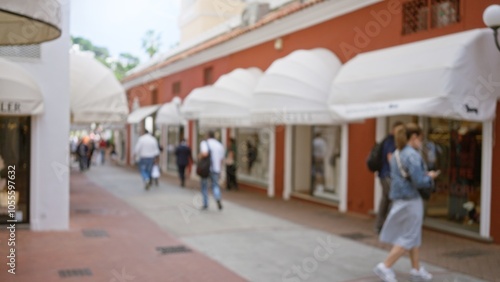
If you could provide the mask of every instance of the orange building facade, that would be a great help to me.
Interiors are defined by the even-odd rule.
[[[125,79],[124,83],[126,87],[130,106],[136,98],[142,106],[169,102],[175,97],[185,98],[193,89],[212,83],[222,76],[237,68],[257,67],[264,71],[276,60],[300,49],[326,48],[335,54],[345,64],[357,54],[483,27],[482,14],[485,8],[499,1],[481,0],[441,1],[409,1],[391,0],[389,1],[366,1],[363,7],[352,5],[341,14],[319,23],[283,35],[279,34],[263,43],[254,44],[247,42],[260,32],[273,33],[276,23],[265,18],[254,27],[245,29],[230,38],[221,37],[210,42],[205,42],[187,50],[176,59],[131,75]],[[347,131],[347,163],[345,185],[346,193],[343,204],[331,204],[344,211],[367,215],[376,209],[377,197],[376,181],[373,174],[366,169],[365,160],[374,143],[381,126],[387,128],[392,119],[368,119],[363,121],[347,124]],[[494,172],[500,171],[500,146],[495,138],[495,132],[500,132],[500,106],[496,100],[497,106],[492,138],[491,193],[488,215],[480,218],[491,221],[485,226],[485,222],[465,223],[472,220],[468,214],[462,215],[449,230],[464,229],[467,234],[477,233],[478,238],[500,242],[500,206],[493,204],[500,201],[500,174]],[[293,128],[285,125],[275,127],[274,149],[274,187],[272,195],[285,198],[294,197],[293,193],[287,195],[286,180],[286,163],[293,161],[286,152],[287,130]],[[420,8],[415,2],[425,5],[448,2],[456,9],[452,23],[436,24],[427,18],[427,28],[418,27],[418,18],[413,24],[408,19],[415,9]],[[298,21],[308,13],[314,13],[329,1],[310,1],[309,5],[293,3],[295,8],[286,15],[281,15],[278,19],[282,21],[295,17]],[[244,39],[247,47],[237,48],[235,52],[227,51],[222,55],[215,54],[215,48],[231,49],[230,43]],[[193,134],[195,123],[190,121],[185,134],[191,147],[197,147]],[[265,186],[242,182],[242,186],[249,187],[265,192]],[[167,75],[161,74],[161,68],[172,68]],[[282,44],[281,48],[276,48],[276,39],[280,39]],[[127,153],[131,151],[132,142],[128,142]],[[419,117],[403,117],[404,121],[409,118],[416,121]],[[226,137],[233,134],[229,128],[225,133]],[[476,205],[481,206],[479,213],[485,211],[476,199]],[[448,205],[457,199],[449,197]],[[465,200],[459,201],[454,205],[463,205]],[[153,90],[157,92],[157,99],[151,94]],[[198,65],[195,60],[204,57]],[[207,72],[210,68],[210,76],[207,82]],[[431,125],[438,121],[428,120]],[[130,141],[131,127],[128,131]],[[147,81],[142,84],[139,80]],[[449,209],[445,213],[451,214]]]

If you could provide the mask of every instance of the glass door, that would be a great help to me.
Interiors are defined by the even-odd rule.
[[[8,219],[17,219],[19,223],[29,223],[30,166],[30,158],[31,128],[30,117],[0,117],[0,222],[5,224]],[[15,218],[8,217],[12,214],[15,215]]]

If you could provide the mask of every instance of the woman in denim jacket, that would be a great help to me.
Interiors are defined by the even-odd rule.
[[[396,129],[395,137],[397,150],[391,159],[390,163],[392,179],[390,197],[393,202],[390,212],[380,234],[380,241],[394,245],[386,260],[375,267],[374,272],[385,282],[396,282],[396,276],[391,267],[409,250],[412,264],[410,275],[411,281],[432,281],[432,276],[419,264],[419,248],[421,244],[422,228],[424,214],[423,201],[417,189],[431,189],[434,184],[434,180],[440,173],[433,171],[428,172],[419,151],[422,147],[423,139],[422,130],[415,124],[407,124]]]

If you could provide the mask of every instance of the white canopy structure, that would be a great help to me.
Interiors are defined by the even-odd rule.
[[[35,115],[43,113],[43,98],[41,90],[34,78],[25,70],[21,67],[9,61],[0,58],[0,115]]]
[[[124,89],[111,70],[107,68],[94,58],[92,54],[71,50],[70,55],[71,100],[72,123],[91,123],[95,122],[102,123],[124,123],[129,112],[126,95]]]
[[[154,114],[159,109],[161,105],[153,105],[149,106],[141,107],[135,110],[131,113],[129,115],[127,119],[127,123],[132,124],[136,124],[140,122],[146,118],[147,117]]]
[[[229,73],[222,76],[216,81],[210,94],[208,99],[205,100],[199,117],[201,126],[252,126],[251,111],[251,107],[253,103],[253,92],[259,79],[262,75],[262,71],[257,68],[252,68],[244,69],[238,68]]]
[[[333,83],[331,91],[330,107],[334,115],[344,119],[353,120],[376,117],[408,114],[450,118],[475,121],[486,121],[494,118],[497,97],[500,97],[500,57],[490,30],[476,29],[386,49],[360,54],[344,65]]]
[[[36,44],[55,39],[61,36],[61,27],[60,29],[61,16],[60,5],[58,1],[50,0],[2,0],[0,3],[0,45],[15,45]]]
[[[281,124],[334,124],[342,121],[332,119],[327,103],[331,87],[331,83],[341,66],[340,60],[329,50],[319,48],[310,50],[297,50],[285,57],[277,60],[268,68],[258,83],[254,95],[254,103],[252,111],[253,119],[260,123]]]
[[[175,97],[172,101],[161,106],[158,111],[156,115],[156,125],[183,125],[185,122],[184,118],[181,116],[180,111],[181,100],[179,97]]]
[[[206,86],[197,88],[193,89],[184,100],[181,107],[181,113],[184,118],[188,120],[194,120],[198,119],[203,108],[204,104],[210,96],[215,90],[212,86]]]

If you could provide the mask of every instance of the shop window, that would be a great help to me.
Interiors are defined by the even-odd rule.
[[[441,170],[441,174],[436,180],[436,192],[432,194],[431,198],[427,204],[426,217],[438,220],[443,224],[457,227],[471,231],[479,232],[479,222],[481,210],[481,174],[482,152],[482,123],[477,123],[436,118],[426,118],[424,124],[424,131],[428,134],[422,150],[422,154],[430,170]]]
[[[177,171],[177,168],[175,152],[176,147],[180,144],[180,142],[184,137],[184,127],[182,126],[168,126],[167,141],[167,169],[174,172]]]
[[[203,81],[204,85],[210,85],[214,82],[213,79],[213,67],[208,67],[203,70],[204,75],[204,79]]]
[[[174,96],[179,96],[181,92],[181,82],[179,81],[172,83],[172,92]]]
[[[19,223],[29,223],[30,164],[30,155],[31,132],[30,117],[0,117],[0,147],[0,220],[3,221],[17,219]],[[14,196],[8,193],[15,190],[15,199],[10,199],[15,201],[15,205],[9,206],[9,196]],[[15,211],[14,218],[9,218],[9,208]],[[9,184],[11,188],[9,191]]]
[[[269,178],[269,171],[270,137],[268,132],[257,129],[238,129],[236,135],[236,156],[237,174],[240,179],[252,182],[259,184],[266,185]]]
[[[318,126],[313,127],[312,146],[312,195],[319,197],[325,197],[337,195],[339,186],[341,164],[340,163],[340,144],[341,128],[337,126]]]
[[[403,34],[411,34],[427,30],[444,27],[450,25],[460,22],[460,0],[412,0],[404,3],[403,6]]]

